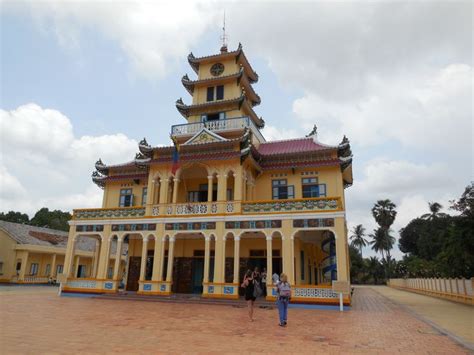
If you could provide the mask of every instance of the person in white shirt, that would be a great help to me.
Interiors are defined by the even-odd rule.
[[[279,281],[280,280],[279,275],[275,272],[272,276],[272,280],[274,285],[276,285]]]

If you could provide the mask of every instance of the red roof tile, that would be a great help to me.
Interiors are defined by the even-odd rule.
[[[336,147],[330,146],[314,141],[312,137],[307,137],[305,138],[301,138],[278,141],[268,142],[262,143],[258,148],[258,152],[264,156],[275,155],[279,155],[299,153],[310,152],[338,148]]]

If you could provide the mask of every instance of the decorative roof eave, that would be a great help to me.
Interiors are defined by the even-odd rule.
[[[236,79],[239,84],[244,72],[242,67],[237,73],[231,74],[224,76],[214,77],[205,79],[197,80],[190,80],[187,74],[182,77],[181,81],[183,85],[192,96],[194,91],[195,86],[207,85],[211,85],[215,84],[222,83]]]
[[[201,62],[211,61],[209,60],[225,59],[235,57],[236,63],[241,63],[245,68],[248,76],[251,83],[256,83],[258,80],[258,75],[253,69],[247,59],[243,51],[241,42],[238,47],[235,51],[227,52],[222,52],[218,54],[208,56],[200,57],[195,57],[192,51],[188,56],[188,61],[191,66],[196,73],[197,74],[199,70],[199,66]]]
[[[108,168],[102,161],[100,157],[99,160],[95,163],[95,167],[101,174],[108,175]]]
[[[247,98],[244,103],[245,109],[252,120],[258,128],[262,128],[265,126],[265,122],[262,117],[258,117],[253,108],[251,104]]]
[[[267,170],[284,169],[282,168],[288,169],[302,167],[310,167],[333,166],[337,166],[341,163],[336,159],[329,159],[331,160],[311,161],[299,161],[277,162],[269,162],[261,161],[258,163],[262,166],[263,170]]]
[[[153,147],[152,147],[147,143],[146,138],[143,138],[143,140],[139,142],[139,152],[147,157],[151,157],[153,153]]]
[[[97,171],[94,171],[91,177],[93,182],[99,187],[103,189],[105,186],[105,181],[107,177],[102,175]]]
[[[239,97],[231,99],[215,101],[192,105],[186,105],[181,98],[176,101],[176,107],[182,116],[186,118],[193,114],[191,111],[197,109],[203,109],[222,106],[227,105],[238,105],[239,110],[245,100],[245,96],[242,95]]]

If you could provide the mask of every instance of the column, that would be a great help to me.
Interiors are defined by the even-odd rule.
[[[78,277],[78,272],[80,260],[80,256],[78,255],[74,258],[76,259],[75,264],[74,273],[73,277],[76,278]]]
[[[95,240],[95,245],[93,257],[92,273],[91,276],[93,278],[97,278],[98,267],[100,250],[101,244],[100,240]]]
[[[209,282],[209,278],[210,258],[210,238],[209,236],[205,236],[205,247],[204,266],[204,272],[203,283],[207,283]]]
[[[241,169],[239,169],[238,173],[235,173],[233,174],[234,178],[234,200],[237,201],[241,201],[242,199],[242,184]]]
[[[344,219],[340,218],[335,218],[335,226],[334,230],[336,249],[337,273],[337,281],[349,281],[349,278],[347,272],[346,262],[347,258],[346,253],[347,248],[346,247],[346,239]]]
[[[294,268],[293,245],[293,237],[287,237],[285,238],[282,234],[282,253],[283,261],[282,259],[283,268],[283,272],[288,276],[288,280],[291,285],[295,285],[294,278]]]
[[[225,282],[225,274],[226,256],[226,243],[227,237],[225,236],[223,237],[222,248],[222,259],[221,263],[222,277],[222,282]]]
[[[148,238],[143,238],[142,243],[141,266],[140,269],[140,276],[139,280],[144,282],[145,278],[146,267],[147,255]]]
[[[162,179],[160,186],[160,193],[159,200],[159,204],[166,204],[168,201],[168,195],[169,183],[169,179]]]
[[[119,268],[121,263],[122,249],[122,242],[123,244],[122,238],[118,238],[117,241],[117,246],[115,258],[114,269],[113,276],[113,280],[118,281],[119,279]]]
[[[239,279],[240,259],[240,237],[234,237],[234,272],[233,281],[234,285],[239,283]],[[270,277],[271,279],[271,274]]]
[[[175,204],[177,203],[178,189],[180,180],[176,178],[175,180],[174,178],[173,192],[173,196],[172,203]]]
[[[28,251],[23,251],[21,255],[21,267],[19,273],[18,279],[19,281],[23,281],[24,280],[27,268],[27,265],[29,253]]]
[[[161,271],[161,267],[160,266],[162,263],[163,254],[161,253],[163,244],[162,239],[157,237],[159,236],[155,235],[154,234],[155,239],[154,252],[154,258],[152,276],[152,281],[161,281],[162,277],[160,271]]]
[[[213,193],[213,176],[208,176],[208,202],[210,202],[212,201]]]
[[[76,226],[71,224],[68,236],[68,241],[65,255],[63,271],[63,275],[67,275],[65,276],[69,278],[75,249],[75,237],[76,239],[75,230]]]
[[[164,264],[165,258],[165,251],[166,237],[164,237],[162,238],[161,249],[161,253],[162,257],[160,261],[159,277],[159,281],[162,281],[163,279]],[[169,251],[168,254],[169,256]]]
[[[48,276],[52,278],[56,277],[55,276],[56,270],[56,258],[57,258],[56,254],[53,254],[52,256],[51,265],[50,274],[46,276]]]
[[[152,207],[154,202],[155,190],[155,182],[153,179],[153,174],[150,172],[149,174],[147,187],[147,191],[146,210],[146,216],[150,216],[152,211]],[[143,200],[142,203],[143,205]]]
[[[226,201],[227,183],[227,175],[217,175],[218,181],[218,196],[217,200],[220,201]]]
[[[167,275],[166,280],[167,282],[171,282],[172,281],[173,263],[174,256],[174,252],[175,236],[171,237],[169,243],[168,262]]]
[[[271,285],[272,281],[272,273],[273,275],[272,268],[272,260],[273,256],[272,249],[272,238],[271,236],[267,236],[266,239],[267,259],[267,267],[266,265],[267,273],[267,285]]]
[[[110,233],[104,232],[103,236],[102,237],[99,260],[98,266],[98,270],[97,279],[102,279],[102,280],[107,278],[107,272],[109,261],[110,239]],[[105,232],[105,227],[108,227],[106,226],[105,225],[104,230]]]

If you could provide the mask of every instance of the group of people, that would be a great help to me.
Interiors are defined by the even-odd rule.
[[[241,286],[245,289],[245,300],[247,301],[248,309],[248,314],[250,321],[254,321],[253,315],[254,309],[254,303],[257,298],[261,296],[266,296],[267,274],[265,267],[261,273],[259,271],[257,266],[254,271],[248,270],[245,275]],[[288,306],[291,296],[291,287],[288,282],[287,275],[283,273],[279,276],[276,273],[272,275],[272,284],[274,285],[277,295],[277,305],[279,312],[279,325],[283,327],[287,326],[287,312]]]

